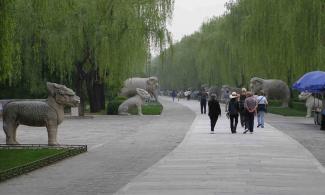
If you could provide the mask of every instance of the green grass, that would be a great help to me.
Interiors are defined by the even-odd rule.
[[[0,172],[4,171],[5,170],[33,162],[53,155],[56,154],[66,151],[68,149],[0,149]]]
[[[145,115],[160,115],[163,109],[163,106],[159,103],[148,103],[142,106],[142,113]],[[130,112],[131,114],[136,115],[138,113],[137,108],[133,108],[135,109],[131,109]]]
[[[271,106],[267,108],[267,109],[269,113],[277,114],[285,116],[297,116],[302,117],[306,115],[306,111],[303,111],[293,108],[274,107]]]
[[[281,107],[281,101],[274,100],[270,100],[272,101],[269,101],[269,105],[267,108],[268,112],[270,113],[277,114],[285,116],[295,116],[302,117],[306,115],[306,110],[305,103],[303,102],[291,101],[288,108]]]

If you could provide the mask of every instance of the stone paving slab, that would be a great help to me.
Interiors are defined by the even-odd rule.
[[[209,134],[209,119],[207,115],[203,115],[199,113],[199,102],[195,101],[180,101],[180,103],[195,111],[197,115],[192,125],[190,130],[183,141],[176,149],[166,156],[153,166],[145,171],[116,193],[119,195],[135,195],[139,194],[144,195],[149,194],[153,195],[194,194],[261,194],[291,195],[295,194],[307,195],[305,194],[321,195],[325,194],[325,173],[324,169],[311,153],[295,140],[278,130],[268,124],[266,124],[264,129],[256,128],[254,134],[242,134],[242,127],[238,128],[238,134],[230,134],[229,120],[223,116],[218,120],[214,134]]]

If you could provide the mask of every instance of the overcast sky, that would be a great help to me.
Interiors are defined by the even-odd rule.
[[[217,16],[222,15],[225,11],[225,3],[229,0],[175,0],[175,6],[173,16],[171,23],[168,28],[172,32],[174,42],[178,41],[185,35],[189,35],[199,30],[202,23],[206,21],[213,16]]]

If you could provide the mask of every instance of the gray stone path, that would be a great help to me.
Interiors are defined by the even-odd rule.
[[[314,124],[314,118],[296,117],[283,117],[279,115],[271,114],[267,114],[266,119],[274,127],[278,129],[296,140],[311,152],[320,163],[325,167],[325,131],[320,130],[320,126]]]
[[[129,182],[133,178],[154,164],[171,151],[182,141],[191,124],[195,117],[194,113],[186,107],[169,101],[161,101],[164,105],[164,110],[162,116],[96,116],[92,119],[77,119],[65,120],[59,128],[59,137],[58,141],[62,144],[88,144],[88,152],[62,161],[52,165],[9,180],[4,182],[0,183],[0,195],[10,194],[11,195],[77,195],[112,194]],[[19,143],[47,143],[47,135],[45,127],[40,128],[20,126],[17,131],[17,135]],[[0,143],[5,143],[5,138],[2,128],[2,119],[0,123],[1,130],[0,135]]]
[[[216,128],[216,134],[209,134],[209,120],[207,116],[199,114],[198,101],[181,101],[181,103],[195,111],[197,115],[192,125],[190,130],[181,144],[173,151],[153,166],[145,171],[116,193],[120,195],[130,194],[135,195],[155,195],[164,194],[168,195],[191,194],[245,194],[249,195],[258,194],[268,195],[272,194],[277,195],[295,195],[300,194],[321,195],[325,194],[325,173],[324,169],[311,153],[295,140],[266,123],[266,128],[262,129],[255,129],[254,134],[230,134],[229,126],[229,122],[224,116],[218,120]]]

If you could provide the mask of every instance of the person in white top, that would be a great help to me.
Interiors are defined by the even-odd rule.
[[[260,92],[260,94],[257,98],[258,105],[257,110],[257,125],[258,123],[257,127],[265,128],[264,127],[264,118],[266,111],[266,109],[268,102],[265,96],[264,92]]]

